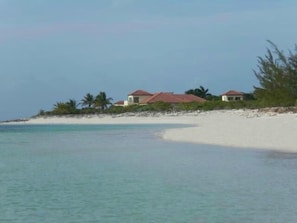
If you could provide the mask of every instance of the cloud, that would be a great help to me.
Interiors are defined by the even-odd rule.
[[[286,17],[291,17],[295,14],[296,6],[289,9],[284,7],[279,9],[249,10],[242,12],[228,12],[202,16],[145,16],[139,15],[132,18],[128,21],[119,21],[119,17],[114,23],[102,22],[89,22],[81,23],[77,22],[61,23],[33,24],[35,25],[10,25],[0,26],[0,43],[13,40],[28,40],[45,38],[57,35],[74,34],[84,35],[88,37],[99,37],[105,35],[118,35],[149,30],[177,29],[191,27],[197,28],[202,27],[210,27],[214,25],[227,25],[242,24],[253,22],[252,24],[260,23],[264,21],[268,23],[274,18],[278,18],[280,14]],[[120,7],[134,2],[134,0],[113,0],[112,3],[113,7]]]
[[[58,35],[68,33],[77,33],[89,35],[118,34],[123,34],[131,32],[146,30],[150,30],[167,27],[170,28],[174,27],[199,25],[203,25],[213,23],[224,22],[228,20],[229,16],[228,14],[220,14],[215,16],[205,17],[197,17],[175,18],[162,18],[140,19],[135,21],[123,22],[116,22],[111,24],[103,23],[58,23],[50,24],[28,25],[15,25],[0,27],[0,40],[1,42],[9,40],[21,39],[26,40],[42,38],[54,35]]]

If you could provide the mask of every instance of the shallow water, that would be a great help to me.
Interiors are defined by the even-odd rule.
[[[162,130],[166,126],[150,125],[96,125],[92,126],[76,125],[51,125],[37,126],[24,125],[20,126],[0,126],[0,222],[62,222],[66,223],[75,222],[169,222],[283,222],[297,222],[297,155],[257,150],[230,149],[221,147],[167,142],[162,141],[154,132]]]

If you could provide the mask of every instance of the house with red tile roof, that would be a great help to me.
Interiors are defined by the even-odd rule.
[[[231,90],[226,92],[222,94],[221,95],[222,101],[233,101],[244,100],[244,94],[242,92],[234,91],[236,90]]]
[[[156,102],[160,102],[160,101],[169,103],[174,104],[181,103],[198,102],[202,102],[206,101],[205,99],[198,97],[194,95],[188,94],[175,94],[171,92],[158,92],[160,93],[156,93],[152,96],[143,102],[145,102],[145,104],[151,104]]]
[[[152,94],[148,92],[142,90],[138,90],[133,92],[128,95],[128,100],[124,102],[125,103],[121,106],[126,106],[136,104],[142,105],[155,103],[156,102],[164,102],[174,104],[181,103],[198,102],[202,102],[206,101],[205,99],[189,94],[175,94],[172,92],[160,92]]]
[[[125,102],[125,105],[142,104],[146,104],[143,102],[154,95],[150,93],[142,90],[137,90],[129,94],[128,95],[128,101]]]

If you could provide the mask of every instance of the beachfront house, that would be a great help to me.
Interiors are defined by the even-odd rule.
[[[226,92],[222,94],[221,95],[222,101],[235,101],[244,100],[244,94],[241,92],[240,92],[233,90],[231,90]]]
[[[153,94],[143,90],[136,90],[128,95],[128,100],[124,101],[125,102],[120,101],[120,102],[113,105],[118,106],[125,106],[137,104],[138,105],[142,105],[151,104],[157,102],[164,102],[172,104],[182,103],[197,102],[202,102],[206,101],[205,99],[189,94],[175,94],[172,92],[163,92],[153,93]]]
[[[175,94],[172,92],[160,92],[154,94],[149,98],[144,101],[146,105],[147,104],[151,104],[157,102],[164,102],[172,104],[184,103],[195,102],[203,102],[207,100],[191,94]]]
[[[154,95],[150,93],[143,90],[137,90],[133,92],[128,95],[128,100],[124,102],[125,107],[126,106],[128,105],[139,104],[146,104],[145,101],[146,100],[152,96]]]

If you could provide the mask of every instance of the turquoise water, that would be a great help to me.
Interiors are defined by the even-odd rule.
[[[288,154],[265,151],[234,149],[220,147],[166,142],[161,140],[154,132],[163,130],[164,126],[134,125],[115,125],[81,126],[77,125],[11,126],[0,126],[0,222],[38,223],[42,222],[85,223],[91,222],[116,223],[130,222],[153,223],[229,222],[287,222],[297,222],[297,154]]]

